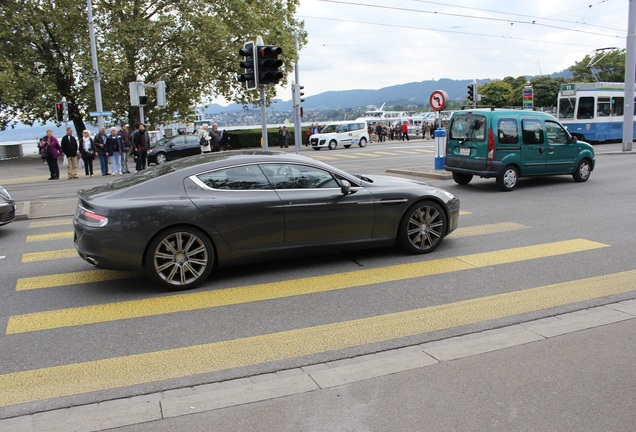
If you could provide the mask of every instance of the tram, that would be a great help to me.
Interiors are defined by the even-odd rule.
[[[562,124],[567,127],[570,133],[581,140],[589,142],[602,142],[621,141],[623,136],[624,92],[624,83],[600,82],[592,83],[575,83],[563,84],[558,96],[557,117]],[[634,129],[636,137],[636,126]]]

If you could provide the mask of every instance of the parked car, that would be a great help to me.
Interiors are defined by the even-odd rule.
[[[452,194],[422,182],[378,175],[352,175],[305,156],[260,150],[209,153],[164,164],[89,190],[80,190],[74,221],[74,242],[79,255],[90,264],[103,269],[138,270],[144,267],[153,281],[170,289],[189,289],[206,280],[213,269],[304,254],[331,253],[338,250],[378,247],[396,244],[409,253],[418,254],[432,252],[458,224],[459,200]]]
[[[451,118],[448,135],[444,170],[452,172],[455,182],[462,185],[468,184],[475,175],[486,178],[495,178],[501,190],[509,191],[515,188],[520,177],[570,174],[576,182],[586,182],[595,166],[595,155],[593,147],[587,143],[576,139],[551,114],[526,110],[500,109],[470,109],[455,112]]]
[[[168,137],[160,139],[151,145],[148,154],[148,164],[154,163],[155,164],[160,165],[168,161],[194,155],[200,154],[201,152],[200,140],[198,136],[190,134],[191,135],[177,135],[172,137]]]
[[[310,145],[315,150],[319,150],[326,147],[332,150],[336,149],[339,144],[348,149],[352,145],[357,145],[365,148],[369,140],[367,121],[362,120],[357,120],[353,121],[342,121],[329,123],[322,129],[320,133],[310,136]]]
[[[15,202],[12,198],[8,192],[4,187],[0,186],[0,226],[4,225],[9,223],[15,219],[15,215],[16,207]]]

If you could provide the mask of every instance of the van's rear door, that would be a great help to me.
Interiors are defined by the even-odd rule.
[[[487,141],[487,120],[485,116],[477,113],[454,114],[451,120],[447,142],[447,158],[446,165],[450,167],[466,168],[476,170],[485,170],[487,167],[487,154],[488,150]]]

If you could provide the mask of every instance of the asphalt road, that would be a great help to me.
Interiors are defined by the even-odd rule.
[[[318,364],[425,343],[635,298],[633,219],[636,213],[634,169],[636,159],[609,146],[598,149],[597,167],[587,183],[575,183],[569,176],[522,180],[515,192],[499,193],[494,180],[476,179],[463,188],[448,180],[429,180],[460,197],[463,211],[458,229],[432,256],[408,257],[393,248],[270,263],[220,271],[199,289],[179,294],[160,292],[142,275],[104,273],[91,269],[73,254],[70,217],[17,221],[0,229],[0,265],[4,280],[0,295],[0,321],[7,331],[0,338],[0,381],[12,387],[0,397],[0,418],[27,413],[233,379]],[[374,144],[364,149],[312,152],[308,154],[349,171],[385,172],[387,168],[434,166],[431,142]],[[52,182],[14,180],[0,162],[0,184],[7,179],[17,200],[46,200],[72,196],[76,184],[104,182],[99,178]],[[147,370],[150,363],[162,366]]]

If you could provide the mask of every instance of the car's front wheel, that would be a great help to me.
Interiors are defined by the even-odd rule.
[[[591,173],[592,169],[591,162],[587,159],[583,159],[578,165],[573,175],[573,179],[577,182],[583,182],[587,181]]]
[[[367,140],[363,138],[362,137],[359,141],[359,147],[363,148],[366,147],[367,143]]]
[[[160,233],[150,242],[145,258],[145,264],[148,274],[155,283],[171,290],[184,290],[193,288],[207,279],[213,269],[214,261],[214,250],[211,242],[204,232],[194,227],[182,226],[171,228]]]
[[[161,152],[155,156],[155,158],[157,165],[161,165],[167,162],[167,157],[165,153]]]
[[[398,230],[397,239],[398,245],[404,250],[410,253],[418,254],[429,253],[436,249],[441,243],[447,230],[447,217],[441,205],[432,201],[422,201],[410,207],[403,216]]]

